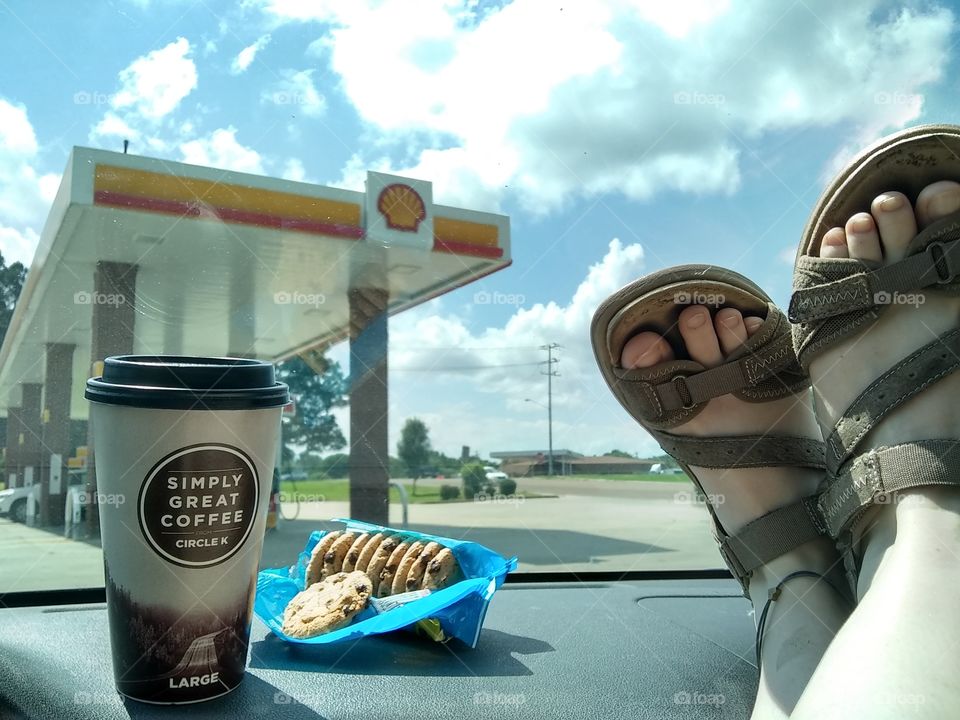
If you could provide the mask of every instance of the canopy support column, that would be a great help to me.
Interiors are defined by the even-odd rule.
[[[47,343],[46,348],[46,360],[43,411],[43,455],[41,459],[41,475],[40,522],[44,525],[62,525],[67,481],[66,462],[71,452],[70,431],[70,418],[73,370],[74,344],[64,343]]]
[[[91,369],[97,374],[100,368],[99,364],[108,356],[134,353],[134,339],[137,265],[126,263],[98,261],[94,273],[94,298],[98,300],[92,304],[91,347]],[[93,428],[91,421],[88,425],[88,446],[86,492],[88,498],[97,498],[97,487]],[[92,535],[99,535],[99,506],[94,502],[87,509],[87,530]]]
[[[350,485],[350,512],[352,518],[384,525],[388,524],[389,509],[388,412],[387,343],[388,339],[387,308],[389,297],[387,291],[380,288],[359,288],[348,291],[350,319],[350,455],[349,465]]]

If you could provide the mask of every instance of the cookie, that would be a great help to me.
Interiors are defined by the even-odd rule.
[[[428,563],[421,586],[422,589],[436,590],[444,588],[451,584],[459,571],[459,566],[450,548],[444,548]]]
[[[342,531],[332,531],[323,536],[314,548],[306,572],[305,584],[308,586],[322,579],[324,567],[324,559],[331,546],[342,535]]]
[[[359,534],[352,532],[344,532],[330,547],[324,557],[323,573],[321,579],[339,572],[341,572],[346,554]]]
[[[406,576],[401,592],[413,591],[420,589],[426,569],[429,563],[444,547],[437,542],[429,542],[423,549],[415,559]]]
[[[371,582],[375,593],[379,585],[381,573],[394,551],[402,543],[402,537],[399,535],[392,535],[385,538],[373,555],[364,571],[365,571]]]
[[[391,594],[393,578],[402,559],[411,545],[409,541],[402,541],[394,550],[381,570],[379,586],[374,581],[375,592],[377,597],[385,597]]]
[[[370,596],[372,587],[365,574],[360,572],[344,573],[340,572],[312,585],[292,598],[285,609],[282,629],[285,634],[294,638],[311,638],[344,627],[366,606]]]
[[[405,583],[408,573],[418,557],[425,548],[425,544],[421,541],[412,542],[406,552],[400,560],[392,579],[391,590],[386,594],[398,594],[405,591]]]
[[[353,570],[365,572],[372,558],[381,544],[389,535],[389,533],[378,532],[372,536],[363,548]]]
[[[361,533],[354,541],[344,557],[342,569],[343,572],[351,572],[358,569],[357,562],[365,545],[370,541],[372,535],[368,533]]]

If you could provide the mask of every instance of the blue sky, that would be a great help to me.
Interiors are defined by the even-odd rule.
[[[790,257],[810,208],[827,177],[858,147],[906,124],[957,120],[957,13],[952,3],[809,0],[795,3],[617,0],[555,4],[537,1],[403,0],[247,0],[241,3],[181,0],[114,0],[89,4],[0,0],[0,233],[4,257],[28,261],[72,145],[118,149],[130,137],[131,152],[360,190],[367,168],[431,179],[437,201],[511,216],[514,266],[395,319],[391,322],[391,430],[393,439],[406,416],[425,418],[437,446],[450,453],[469,443],[484,452],[545,446],[545,412],[524,398],[545,402],[545,381],[535,365],[425,374],[411,368],[535,363],[542,343],[560,342],[554,446],[595,453],[618,447],[646,455],[656,444],[630,421],[602,386],[586,341],[592,308],[616,287],[645,272],[681,262],[717,263],[749,275],[783,304],[789,295]],[[495,305],[474,302],[478,291],[508,295],[513,302]]]

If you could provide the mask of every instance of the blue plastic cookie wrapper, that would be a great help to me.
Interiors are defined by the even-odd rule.
[[[288,568],[263,569],[258,575],[254,609],[256,615],[274,634],[288,642],[313,645],[338,643],[399,630],[428,619],[438,622],[446,637],[455,637],[471,647],[476,647],[489,603],[495,591],[502,585],[507,574],[517,569],[517,557],[507,559],[480,544],[411,531],[386,527],[354,520],[337,518],[332,521],[346,523],[346,531],[374,533],[379,532],[397,533],[424,542],[436,542],[451,549],[461,568],[463,579],[453,585],[381,614],[369,607],[355,617],[351,624],[337,630],[311,638],[291,638],[282,632],[284,609],[293,597],[304,589],[306,570],[313,548],[327,532],[313,531],[296,563]]]

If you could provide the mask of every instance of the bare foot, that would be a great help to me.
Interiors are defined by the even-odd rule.
[[[771,511],[814,493],[823,477],[822,472],[808,468],[783,467],[731,469],[712,469],[695,467],[694,470],[706,493],[713,498],[718,518],[727,534],[733,534],[749,522]],[[806,393],[763,403],[746,402],[732,395],[725,395],[711,400],[706,408],[689,421],[672,429],[672,433],[695,436],[762,434],[801,436],[819,439],[819,434]],[[716,367],[761,326],[762,319],[758,317],[743,317],[737,309],[721,308],[712,318],[708,307],[694,305],[684,309],[679,316],[679,329],[691,358],[707,368]],[[626,342],[620,362],[624,368],[648,367],[674,359],[672,348],[664,338],[654,332],[641,332]]]
[[[844,599],[825,583],[802,576],[785,584],[779,600],[769,611],[764,634],[760,685],[753,718],[788,718],[825,651],[850,611]],[[713,504],[719,522],[728,534],[735,533],[750,521],[814,493],[823,477],[822,471],[797,467],[718,469],[691,467]],[[807,392],[763,403],[748,403],[730,394],[711,399],[706,407],[691,420],[671,429],[671,433],[695,436],[712,436],[761,434],[820,437]],[[744,317],[732,307],[718,310],[713,317],[706,306],[686,307],[679,316],[679,330],[691,358],[708,368],[717,366],[761,326],[761,317]],[[758,615],[771,591],[786,576],[801,569],[829,576],[834,585],[843,585],[838,554],[832,540],[824,536],[787,552],[753,572],[748,590]],[[674,358],[672,347],[662,336],[652,332],[640,332],[626,343],[621,356],[622,368],[646,368]]]
[[[825,437],[831,432],[839,415],[876,378],[910,353],[956,327],[960,318],[960,298],[917,291],[913,304],[893,303],[883,311],[878,320],[855,335],[815,357],[810,366],[817,418]],[[919,194],[915,209],[901,192],[885,192],[873,200],[870,211],[854,214],[843,228],[831,228],[822,239],[820,254],[823,258],[858,258],[888,263],[904,258],[908,244],[919,229],[960,209],[960,183],[943,181],[929,185]],[[900,493],[892,506],[873,506],[858,524],[857,533],[863,537],[863,560],[858,591],[863,596],[885,554],[895,540],[906,542],[912,538],[919,540],[960,537],[960,488],[919,488]],[[863,448],[900,444],[908,441],[960,437],[960,405],[953,400],[960,392],[960,374],[952,373],[891,412],[864,440]]]

